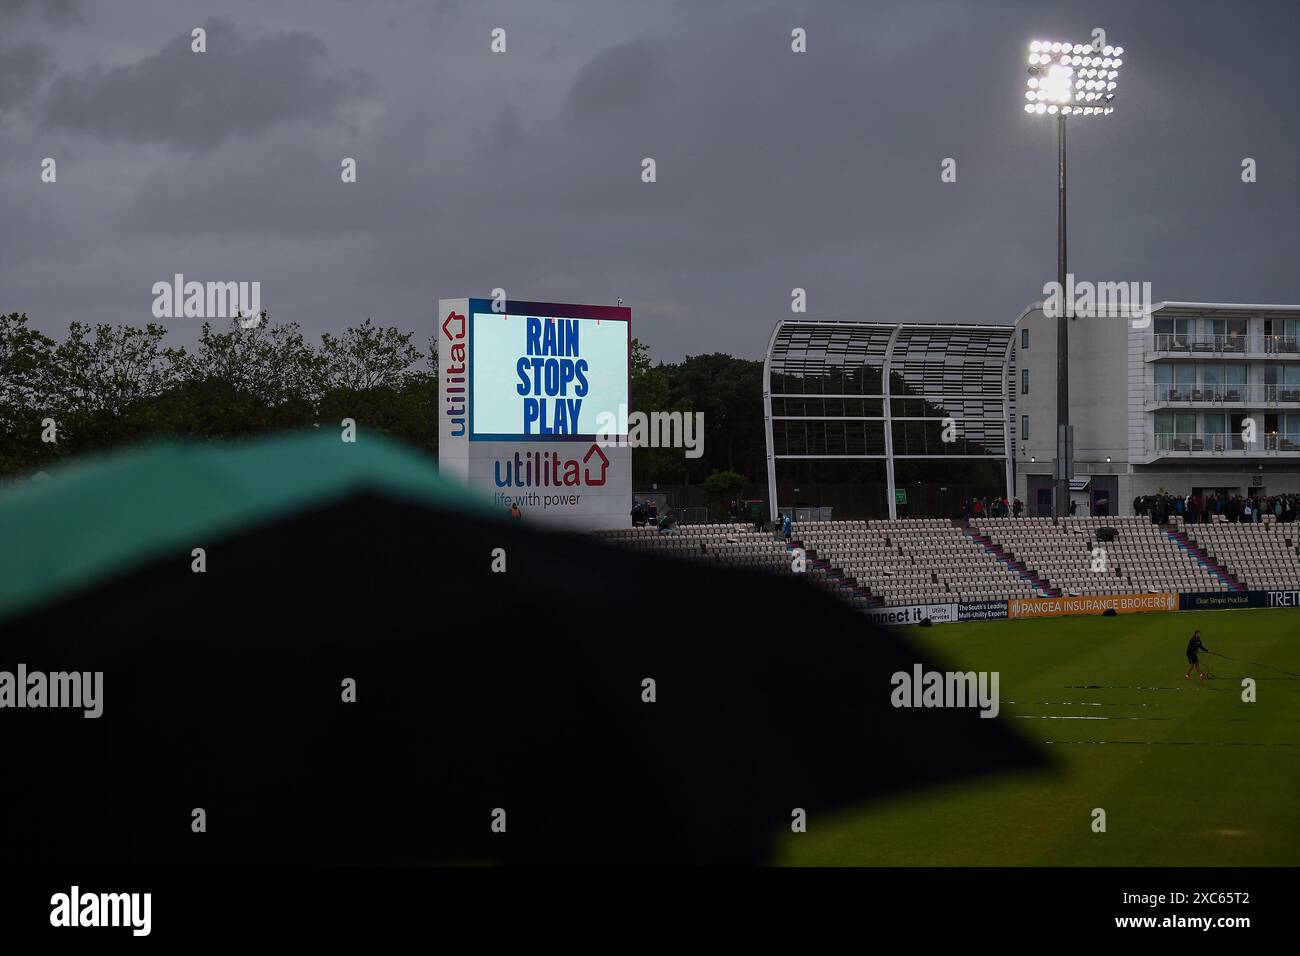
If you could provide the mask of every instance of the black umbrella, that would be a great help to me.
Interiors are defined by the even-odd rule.
[[[0,531],[7,531],[0,671],[103,672],[101,717],[46,708],[0,709],[7,769],[0,806],[7,863],[140,864],[523,861],[759,862],[799,807],[815,827],[827,812],[905,789],[1034,764],[1040,759],[997,720],[980,719],[975,709],[894,709],[891,674],[935,667],[895,632],[870,628],[853,609],[792,576],[749,573],[614,549],[584,537],[543,533],[472,504],[422,460],[365,435],[357,444],[297,438],[241,449],[147,451],[77,472],[0,499]],[[649,615],[625,598],[630,593],[653,593],[670,612]],[[96,532],[94,514],[111,514],[113,541]],[[63,508],[55,541],[36,539]],[[57,570],[60,548],[74,570]],[[201,546],[207,570],[193,570]],[[193,832],[201,808],[207,832]]]

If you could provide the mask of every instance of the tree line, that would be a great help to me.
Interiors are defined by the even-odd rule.
[[[366,321],[312,343],[295,323],[272,324],[265,312],[250,329],[234,319],[225,330],[205,321],[194,349],[167,346],[165,326],[71,323],[60,341],[33,329],[25,313],[0,314],[0,476],[26,477],[68,458],[165,437],[193,441],[236,441],[263,434],[317,426],[338,428],[344,417],[436,456],[439,415],[436,338],[417,343],[415,333]],[[653,362],[646,345],[634,339],[631,366],[632,411],[704,413],[703,456],[688,459],[679,448],[633,450],[634,485],[703,483],[716,472],[733,472],[759,482],[766,471],[762,407],[762,363],[719,353],[689,357],[678,363]]]

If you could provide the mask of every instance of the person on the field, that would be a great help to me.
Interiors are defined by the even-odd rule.
[[[1198,652],[1203,651],[1210,652],[1202,643],[1199,630],[1196,630],[1188,644],[1186,653],[1189,665],[1184,679],[1189,679],[1194,668],[1199,675],[1199,679],[1206,679],[1206,672],[1201,669],[1199,663]]]

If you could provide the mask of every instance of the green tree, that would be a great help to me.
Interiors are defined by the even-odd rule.
[[[632,338],[629,364],[632,409],[641,411],[664,410],[667,402],[668,386],[668,378],[663,369],[662,362],[657,368],[652,363],[648,347],[638,339]]]
[[[29,327],[27,313],[0,314],[0,389],[0,409],[12,409],[40,404],[48,394],[53,365],[54,340]]]
[[[177,383],[185,360],[185,351],[164,346],[166,328],[153,322],[143,328],[103,323],[92,326],[73,321],[66,337],[53,348],[47,405],[58,427],[58,443],[48,451],[59,458],[94,450],[108,448],[156,434],[162,425],[150,412],[146,402]]]
[[[694,459],[685,457],[681,449],[638,449],[634,454],[634,476],[638,485],[654,482],[670,484],[689,484],[701,482],[712,472],[723,470],[738,472],[755,479],[764,473],[766,456],[762,409],[762,363],[720,353],[689,357],[680,363],[657,365],[654,370],[662,375],[668,387],[660,400],[662,409],[703,414],[703,456]]]
[[[633,339],[630,360],[630,371],[632,410],[649,416],[656,412],[668,412],[677,411],[688,415],[691,411],[690,403],[679,398],[676,402],[669,403],[670,377],[668,369],[662,362],[657,365],[652,363],[648,347],[637,339]],[[680,480],[682,476],[683,449],[643,447],[633,449],[633,489],[647,486],[655,482],[668,482]]]
[[[324,375],[321,357],[304,338],[297,323],[271,324],[263,311],[261,323],[244,329],[236,318],[226,331],[216,331],[208,321],[203,324],[196,353],[182,362],[180,377],[190,382],[224,382],[236,389],[256,397],[271,407],[291,402],[314,402],[322,389]]]
[[[422,356],[419,349],[412,342],[414,332],[402,332],[395,328],[375,326],[368,317],[361,325],[348,328],[337,338],[328,333],[322,334],[321,360],[326,387],[357,392],[375,388],[398,388]]]
[[[57,456],[57,448],[40,441],[41,418],[56,411],[50,403],[54,373],[54,340],[31,328],[27,313],[0,314],[0,474],[26,474],[38,470],[44,462]]]
[[[143,329],[127,325],[98,324],[93,327],[73,321],[65,339],[56,345],[53,352],[54,372],[51,379],[50,401],[59,411],[120,416],[136,401],[161,392],[177,380],[185,350],[164,347],[165,328],[159,323],[150,323]]]
[[[322,427],[335,427],[345,418],[352,418],[362,427],[369,427],[432,453],[437,453],[437,374],[417,367],[426,357],[413,342],[414,333],[377,325],[368,317],[362,324],[349,328],[337,337],[327,333],[322,336],[321,361],[325,386],[320,400],[319,411]],[[436,366],[435,339],[430,338],[428,360],[431,367]]]

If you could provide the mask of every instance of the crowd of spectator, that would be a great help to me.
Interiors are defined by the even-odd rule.
[[[1226,521],[1260,523],[1266,515],[1273,515],[1278,522],[1295,522],[1300,504],[1300,495],[1288,494],[1276,496],[1211,494],[1172,495],[1162,491],[1156,494],[1136,497],[1133,502],[1134,514],[1150,517],[1153,523],[1164,524],[1177,515],[1189,524],[1210,523],[1219,515]],[[1025,509],[1021,499],[1008,500],[1004,497],[970,497],[963,502],[962,514],[965,519],[1023,517]],[[790,515],[781,515],[768,529],[790,536]],[[1105,499],[1096,511],[1087,511],[1093,516],[1106,516]],[[1072,501],[1069,513],[1073,516],[1078,514],[1077,502]],[[900,504],[898,517],[907,517]]]
[[[1277,522],[1295,522],[1300,508],[1300,495],[1288,494],[1270,496],[1262,495],[1195,494],[1174,495],[1162,491],[1157,494],[1137,497],[1133,501],[1134,514],[1150,516],[1153,523],[1164,524],[1176,515],[1189,524],[1210,523],[1219,515],[1228,522],[1261,523],[1265,515],[1273,515]],[[1010,502],[1005,498],[994,496],[989,498],[979,497],[967,499],[962,506],[964,518],[1003,517],[1022,517],[1024,505],[1018,498]],[[1099,510],[1087,512],[1094,516],[1107,514],[1103,503]],[[1073,516],[1078,514],[1077,502],[1072,501],[1069,513]]]
[[[993,496],[992,498],[975,497],[966,500],[963,505],[963,517],[968,518],[983,518],[1020,517],[1023,513],[1023,504],[1018,498],[1011,502],[1004,497]]]
[[[1211,494],[1171,495],[1162,491],[1158,494],[1134,498],[1134,514],[1150,516],[1153,523],[1166,524],[1172,516],[1179,516],[1188,524],[1212,523],[1217,515],[1229,522],[1260,523],[1265,515],[1272,514],[1278,522],[1292,522],[1296,520],[1297,506],[1300,502],[1300,495],[1278,495],[1274,496]]]

